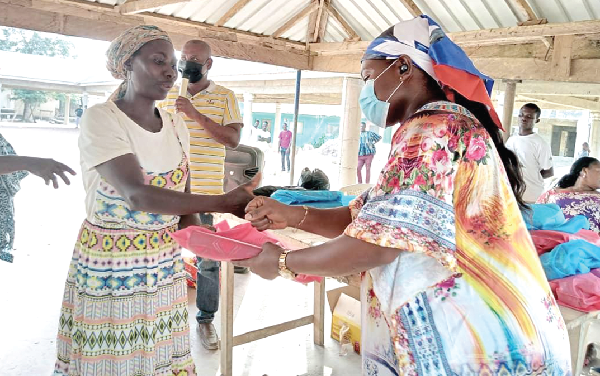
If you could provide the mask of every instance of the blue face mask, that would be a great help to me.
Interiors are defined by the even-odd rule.
[[[359,101],[361,109],[367,120],[379,127],[385,128],[390,105],[389,100],[403,83],[403,81],[401,81],[394,91],[393,91],[385,102],[377,98],[374,87],[375,81],[394,65],[392,63],[374,79],[367,80],[360,94]]]

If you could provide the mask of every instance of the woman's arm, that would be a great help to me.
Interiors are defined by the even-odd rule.
[[[250,202],[246,208],[246,214],[245,219],[251,221],[252,225],[261,231],[268,229],[283,229],[287,227],[294,227],[329,238],[334,238],[342,234],[345,229],[352,221],[349,207],[344,207],[329,209],[323,209],[309,208],[306,210],[301,206],[292,206],[283,204],[273,199],[260,196]]]
[[[202,226],[202,224],[199,215],[196,213],[193,214],[182,215],[180,218],[179,227],[180,231],[181,230],[186,228],[190,226]],[[186,193],[191,193],[191,176],[188,174],[185,190]]]
[[[58,184],[57,175],[69,186],[70,182],[65,172],[69,172],[72,176],[77,174],[69,167],[59,162],[50,159],[12,155],[8,155],[6,156],[0,156],[0,175],[20,171],[28,171],[42,178],[47,185],[52,181],[54,188],[58,188]]]
[[[293,273],[314,275],[327,277],[344,276],[359,273],[383,265],[388,264],[397,258],[401,250],[393,248],[388,248],[365,242],[342,234],[342,236],[317,246],[291,252],[287,255],[286,262],[287,266]],[[279,258],[283,250],[280,246],[266,242],[261,253],[253,259],[235,261],[234,265],[249,267],[251,271],[266,279],[275,279],[279,274]]]
[[[152,212],[152,213],[181,215],[194,214],[201,212],[209,212],[232,213],[239,216],[244,216],[244,209],[253,196],[252,192],[256,187],[260,179],[260,173],[251,181],[223,195],[199,195],[182,192],[178,192],[145,184],[142,170],[136,157],[132,154],[125,154],[96,166],[97,172],[115,188],[133,210]]]

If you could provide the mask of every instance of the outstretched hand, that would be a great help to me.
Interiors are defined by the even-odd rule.
[[[233,214],[243,219],[245,213],[245,209],[249,202],[255,197],[253,193],[254,189],[256,189],[261,179],[261,173],[257,173],[252,180],[235,188],[224,195],[225,203],[225,211]]]
[[[32,157],[27,169],[31,173],[40,177],[45,181],[46,185],[49,185],[51,181],[53,186],[56,190],[59,186],[57,177],[60,177],[66,185],[71,185],[66,173],[67,172],[73,176],[77,174],[71,168],[64,164],[51,159],[39,158],[33,158]]]

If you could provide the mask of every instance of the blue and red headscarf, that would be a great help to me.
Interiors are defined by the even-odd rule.
[[[415,64],[433,78],[441,87],[449,100],[454,100],[455,91],[468,100],[484,104],[488,110],[493,121],[499,128],[503,129],[499,118],[493,107],[490,97],[494,81],[489,77],[479,72],[472,62],[462,49],[450,40],[438,24],[428,16],[423,15],[407,21],[402,21],[385,31],[368,46],[363,59],[396,59],[403,55],[410,57]]]

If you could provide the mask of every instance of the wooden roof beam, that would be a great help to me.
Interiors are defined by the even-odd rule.
[[[560,96],[537,96],[519,95],[519,97],[529,100],[534,100],[552,104],[567,106],[575,108],[580,109],[595,111],[600,111],[600,102],[593,100],[578,98],[574,97]]]
[[[552,70],[552,62],[534,58],[526,57],[480,57],[474,56],[472,60],[475,66],[483,73],[495,79],[532,80],[542,81],[575,82],[600,83],[600,59],[581,59],[571,60],[569,77],[553,75]],[[359,73],[361,68],[360,55],[353,54],[351,55],[335,55],[315,56],[311,57],[311,69],[317,71],[325,71],[349,73]]]
[[[574,35],[561,35],[554,38],[554,50],[552,56],[552,63],[551,70],[552,74],[563,79],[568,79],[571,73],[571,60]]]
[[[537,19],[537,17],[531,6],[528,4],[527,0],[505,0],[511,11],[514,15],[518,22],[532,21]]]
[[[124,15],[128,15],[135,14],[148,11],[157,8],[168,5],[188,2],[191,0],[128,0],[116,8],[120,13]]]
[[[92,19],[98,19],[131,25],[148,24],[153,24],[160,27],[169,32],[189,35],[198,38],[203,38],[255,44],[272,48],[276,50],[283,49],[295,49],[299,51],[305,50],[304,43],[273,37],[251,32],[216,26],[207,23],[192,21],[156,13],[145,12],[129,15],[121,15],[114,6],[82,0],[0,0],[0,4],[12,4],[21,6],[25,9],[36,9],[63,15]]]
[[[548,37],[565,35],[588,34],[596,34],[600,33],[600,20],[595,20],[591,21],[583,21],[568,23],[559,23],[512,27],[481,30],[463,32],[447,33],[448,37],[462,47],[491,45],[502,44],[518,44],[531,43],[535,40],[546,43]],[[362,53],[367,47],[370,41],[366,41],[354,42],[348,41],[339,43],[318,43],[310,45],[310,50],[320,54],[345,54]]]
[[[215,26],[222,26],[226,23],[232,18],[252,0],[238,0],[237,3],[232,6],[215,24]]]
[[[360,40],[360,38],[357,33],[350,25],[332,5],[330,4],[326,8],[330,16],[331,15],[340,24],[348,36],[348,39],[353,40]]]
[[[300,11],[300,12],[293,16],[272,34],[273,37],[279,37],[283,34],[290,29],[300,21],[306,17],[312,12],[317,9],[319,5],[318,1],[313,0],[313,1]]]
[[[415,17],[419,16],[423,14],[422,12],[413,0],[400,0],[400,1],[410,14],[414,17]]]
[[[299,49],[276,45],[267,48],[261,44],[265,41],[272,38],[257,38],[253,36],[244,36],[250,39],[242,39],[242,34],[228,33],[234,36],[239,35],[240,39],[236,41],[220,38],[210,28],[199,25],[190,21],[181,21],[165,16],[166,20],[159,15],[153,14],[149,18],[145,13],[129,16],[120,14],[113,10],[111,6],[97,7],[107,11],[91,11],[86,8],[74,6],[72,2],[33,0],[0,0],[0,25],[61,34],[104,40],[110,41],[127,29],[133,26],[148,23],[158,24],[168,32],[176,46],[182,45],[189,39],[202,37],[211,47],[214,55],[244,60],[284,66],[296,69],[306,70],[310,68],[309,52]]]
[[[312,43],[318,42],[322,40],[324,35],[328,20],[328,13],[326,9],[329,5],[329,0],[319,0],[319,8],[315,12],[315,22],[314,26],[309,25],[309,38],[307,38],[307,44]]]

